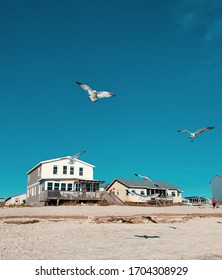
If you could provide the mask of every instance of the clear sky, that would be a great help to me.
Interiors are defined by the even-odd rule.
[[[26,192],[27,178],[26,172],[41,161],[74,154],[84,150],[87,152],[79,158],[96,166],[94,174],[95,179],[110,182],[115,178],[136,179],[134,172],[146,175],[155,180],[165,181],[181,188],[184,196],[199,195],[211,197],[210,180],[217,174],[222,174],[222,112],[221,108],[222,100],[221,88],[222,84],[222,2],[218,0],[92,0],[10,0],[0,0],[0,80],[1,164],[0,174],[1,178],[0,197],[6,197]],[[97,90],[109,90],[117,95],[112,98],[102,99],[94,103],[90,102],[86,93],[74,82],[84,82]],[[216,129],[202,133],[192,144],[187,137],[188,133],[178,133],[177,129],[187,129],[193,131],[206,126],[215,126]]]

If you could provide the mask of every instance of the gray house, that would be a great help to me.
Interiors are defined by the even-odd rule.
[[[211,183],[212,197],[214,197],[218,203],[219,202],[222,201],[222,175],[218,175],[214,176],[210,183]]]

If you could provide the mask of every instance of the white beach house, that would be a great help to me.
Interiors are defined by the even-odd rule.
[[[165,204],[181,203],[182,201],[181,190],[173,185],[165,182],[160,181],[156,181],[153,183],[147,180],[140,180],[122,179],[116,178],[109,184],[106,190],[110,195],[114,194],[116,196],[125,203],[149,203],[153,202],[155,204]],[[156,198],[155,195],[159,195]]]
[[[26,203],[26,193],[24,194],[20,194],[8,197],[8,198],[4,200],[4,204],[7,206],[12,205],[21,205]]]
[[[27,190],[27,197],[26,202],[30,205],[38,205],[59,204],[59,201],[80,200],[92,199],[95,200],[100,199],[100,191],[99,193],[100,184],[104,183],[104,181],[96,180],[93,179],[93,175],[95,166],[77,159],[71,165],[69,159],[65,158],[50,159],[52,160],[41,161],[27,172],[28,177]]]

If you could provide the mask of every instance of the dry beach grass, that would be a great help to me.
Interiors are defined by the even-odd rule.
[[[0,232],[1,236],[0,255],[0,260],[54,260],[85,260],[89,259],[98,260],[137,260],[153,259],[159,260],[170,259],[222,259],[222,208],[214,209],[209,206],[179,206],[159,207],[105,206],[51,206],[47,207],[0,208]]]

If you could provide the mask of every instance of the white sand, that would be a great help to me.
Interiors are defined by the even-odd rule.
[[[14,208],[0,208],[0,260],[27,260],[31,259],[48,260],[79,260],[83,259],[106,260],[111,259],[115,260],[122,259],[128,260],[161,259],[222,259],[222,208],[214,209],[209,206],[204,207],[192,206],[148,207],[106,206],[61,206],[57,207],[36,207]],[[106,218],[110,216],[117,217],[117,221],[108,223],[109,218],[105,223],[96,223],[95,217]],[[156,223],[142,218],[142,216],[150,216]],[[123,223],[136,215],[133,223]],[[138,237],[146,234],[149,238]]]

